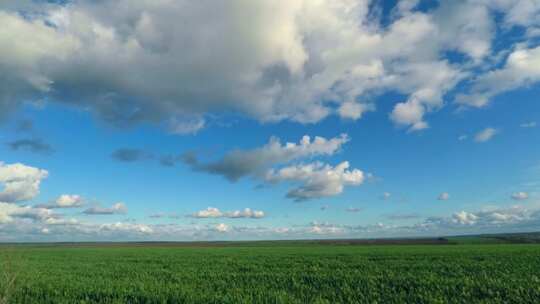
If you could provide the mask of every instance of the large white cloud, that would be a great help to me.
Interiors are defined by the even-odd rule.
[[[3,189],[0,193],[0,202],[16,202],[30,200],[37,196],[39,193],[40,182],[48,176],[48,172],[45,170],[29,166],[20,163],[10,164],[6,164],[0,161],[0,184],[3,184]]]
[[[0,6],[0,106],[4,114],[24,100],[46,96],[51,100],[74,104],[91,110],[112,123],[119,124],[147,121],[159,123],[167,120],[172,132],[193,133],[205,126],[205,112],[237,111],[262,121],[293,120],[303,122],[316,122],[333,113],[346,118],[357,119],[373,108],[374,96],[388,90],[395,90],[407,96],[396,108],[390,117],[397,123],[417,130],[428,127],[423,115],[444,106],[443,98],[461,79],[472,76],[470,71],[493,53],[492,46],[496,31],[494,12],[502,13],[507,26],[538,26],[538,5],[522,0],[519,4],[508,1],[462,1],[442,2],[436,9],[425,12],[414,10],[415,1],[401,1],[391,17],[389,25],[384,25],[370,13],[371,2],[366,0],[332,1],[328,0],[256,1],[237,0],[227,3],[175,1],[92,1],[82,0],[65,5],[48,5],[9,1]],[[466,56],[464,61],[455,64],[443,59],[449,51]]]

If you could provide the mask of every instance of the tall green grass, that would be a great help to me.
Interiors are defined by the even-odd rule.
[[[21,260],[15,289],[9,303],[540,303],[540,245],[452,245],[430,246],[302,246],[298,247],[220,247],[214,248],[138,247],[18,247],[16,251]]]

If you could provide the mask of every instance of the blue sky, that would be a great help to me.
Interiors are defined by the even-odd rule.
[[[337,5],[331,2],[237,2],[222,6],[219,18],[204,3],[188,9],[181,4],[141,2],[127,9],[120,1],[75,1],[63,3],[8,1],[0,7],[0,107],[1,115],[0,136],[0,241],[265,239],[422,236],[538,230],[540,222],[540,102],[540,5],[533,1],[379,2],[350,0]],[[171,31],[182,22],[185,27]]]

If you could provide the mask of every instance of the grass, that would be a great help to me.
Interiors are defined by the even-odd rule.
[[[18,259],[17,283],[11,291],[10,303],[405,303],[538,303],[540,299],[540,246],[531,244],[479,245],[463,245],[357,246],[302,244],[295,246],[291,243],[273,246],[269,245],[213,247],[135,246],[19,246],[11,251]]]
[[[11,302],[11,297],[14,291],[16,285],[17,275],[19,267],[15,264],[13,251],[9,248],[4,248],[0,253],[0,304],[6,304]]]

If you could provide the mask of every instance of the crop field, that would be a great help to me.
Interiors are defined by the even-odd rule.
[[[240,244],[225,246],[170,246],[161,244],[79,245],[0,245],[1,254],[0,302],[7,303],[540,303],[540,246],[536,244],[454,244],[432,245],[359,245],[296,243]]]

